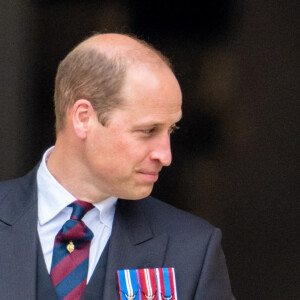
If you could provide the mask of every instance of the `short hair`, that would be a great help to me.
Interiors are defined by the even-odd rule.
[[[55,105],[56,125],[56,133],[64,129],[67,109],[71,107],[78,99],[86,99],[90,102],[97,114],[100,123],[105,125],[112,110],[120,105],[122,101],[121,96],[121,91],[125,77],[127,67],[135,61],[139,60],[138,56],[129,57],[121,53],[109,56],[92,47],[77,47],[67,55],[60,63],[58,67],[55,82],[54,101]],[[126,35],[136,41],[149,53],[154,54],[171,69],[171,65],[168,59],[164,55],[149,44],[144,41],[132,36]]]
[[[126,68],[121,58],[109,58],[104,54],[94,49],[75,48],[72,52],[69,53],[63,61],[59,64],[56,77],[55,84],[54,100],[55,104],[56,126],[57,133],[64,128],[67,109],[73,105],[78,99],[87,99],[91,104],[97,113],[99,121],[103,124],[106,123],[109,112],[120,104],[120,92],[125,75]]]

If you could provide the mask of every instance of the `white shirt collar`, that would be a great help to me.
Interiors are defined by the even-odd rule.
[[[69,213],[63,208],[65,208],[74,201],[77,199],[59,183],[49,171],[46,163],[49,156],[54,147],[54,146],[47,150],[43,156],[43,158],[38,170],[37,174],[38,194],[38,218],[40,225],[47,223],[60,213]],[[117,199],[116,197],[110,197],[100,202],[93,204],[99,212],[99,217],[101,222],[110,227],[113,220],[115,207]]]

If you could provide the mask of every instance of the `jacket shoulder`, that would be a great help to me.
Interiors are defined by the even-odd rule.
[[[0,221],[1,221],[7,224],[13,224],[32,206],[36,205],[37,201],[37,187],[36,172],[36,168],[23,177],[15,179],[4,181],[0,183]]]
[[[0,201],[7,194],[11,192],[18,191],[22,191],[20,190],[25,189],[31,185],[35,183],[36,175],[36,168],[23,176],[18,178],[7,180],[0,182]]]
[[[170,237],[174,237],[174,240],[179,240],[181,239],[189,243],[198,239],[205,243],[208,242],[212,234],[218,229],[205,220],[188,212],[184,211],[164,202],[153,197],[149,197],[139,200],[122,200],[121,206],[126,210],[132,210],[136,213],[138,213],[146,219],[154,235],[159,234],[167,233]]]
[[[150,216],[155,215],[157,219],[162,219],[175,226],[177,224],[181,226],[195,227],[201,227],[202,230],[213,230],[214,226],[207,221],[197,216],[166,203],[153,197],[147,197],[141,201],[141,206],[143,206],[143,213]]]

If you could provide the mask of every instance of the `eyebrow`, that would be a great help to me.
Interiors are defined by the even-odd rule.
[[[165,123],[155,123],[154,121],[154,123],[150,120],[148,121],[142,122],[138,124],[134,124],[133,126],[135,127],[144,126],[150,126],[157,127],[165,125]],[[171,126],[176,125],[180,120],[181,122],[182,116],[183,118],[182,114],[182,112],[180,116],[173,124],[172,122]]]
[[[165,125],[164,123],[155,123],[147,122],[145,123],[134,125],[138,127],[139,126],[148,126],[159,127]],[[174,122],[174,123],[171,124],[171,127],[176,125],[176,123],[177,123],[182,119],[178,119],[180,120]]]

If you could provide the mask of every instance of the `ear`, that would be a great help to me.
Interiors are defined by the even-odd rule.
[[[72,123],[74,130],[74,131],[78,138],[82,139],[86,139],[87,133],[91,124],[92,118],[95,117],[95,112],[91,104],[88,100],[84,99],[80,99],[75,102],[71,110],[72,118]]]

